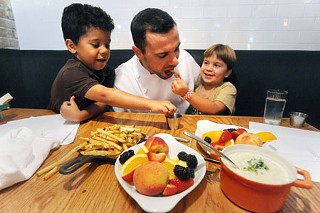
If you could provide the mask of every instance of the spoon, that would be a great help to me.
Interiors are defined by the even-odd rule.
[[[201,143],[207,147],[211,149],[217,154],[221,157],[225,158],[227,160],[232,163],[235,167],[239,169],[239,167],[228,157],[223,153],[218,150],[210,144],[205,141],[199,137],[189,132],[185,131],[184,134],[196,140]]]

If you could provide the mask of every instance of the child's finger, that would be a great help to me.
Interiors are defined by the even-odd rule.
[[[75,96],[72,96],[70,99],[71,104],[72,103],[75,103]]]
[[[179,73],[177,71],[173,70],[172,69],[173,75],[174,73],[175,78],[180,79],[181,78]]]

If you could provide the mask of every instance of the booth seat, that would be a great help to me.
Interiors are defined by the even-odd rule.
[[[267,89],[282,89],[288,91],[287,103],[283,117],[289,117],[290,112],[295,111],[300,111],[309,114],[308,123],[320,129],[320,109],[319,105],[320,97],[320,51],[303,51],[287,50],[283,51],[269,50],[236,50],[238,61],[230,80],[236,85],[238,92],[235,115],[258,116],[263,116],[265,98]],[[22,50],[0,49],[0,97],[8,92],[15,98],[10,103],[11,107],[28,108],[46,108],[49,101],[51,85],[55,77],[68,58],[72,57],[68,51],[40,50]],[[132,50],[127,49],[125,50],[112,50],[109,64],[115,68],[120,64],[128,60],[134,54]],[[199,65],[201,65],[203,58],[204,49],[188,49],[187,51],[192,55]]]

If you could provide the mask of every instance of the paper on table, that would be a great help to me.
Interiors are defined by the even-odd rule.
[[[51,137],[56,140],[60,141],[60,145],[64,145],[72,143],[74,139],[80,124],[78,123],[65,120],[59,113],[55,115],[41,116],[22,119],[14,121],[11,121],[4,125],[1,125],[0,131],[0,135],[3,135],[13,129],[21,127],[26,127],[32,130],[36,134],[44,136]]]
[[[2,148],[0,150],[0,190],[22,181],[29,179],[35,172],[46,158],[51,149],[55,148],[61,145],[72,143],[75,137],[79,124],[67,121],[60,116],[62,115],[51,115],[47,116],[31,117],[30,118],[9,122],[0,126],[0,144]]]
[[[310,172],[312,181],[320,182],[320,132],[304,130],[300,129],[277,126],[253,122],[249,122],[249,126],[250,132],[256,133],[264,131],[271,132],[277,137],[277,140],[271,142],[265,143],[264,147],[274,150],[279,154],[284,157],[295,166],[301,168]]]

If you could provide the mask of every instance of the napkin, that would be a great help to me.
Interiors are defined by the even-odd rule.
[[[249,128],[251,132],[255,133],[264,131],[271,132],[277,137],[277,140],[270,142],[265,143],[263,147],[276,151],[280,155],[287,159],[290,163],[297,167],[301,168],[308,171],[311,175],[312,181],[316,182],[320,182],[320,132],[305,130],[294,128],[285,127],[253,122],[249,122]]]
[[[66,144],[72,143],[75,137],[79,124],[65,120],[59,113],[58,115],[54,115],[34,117],[9,122],[0,126],[0,190],[22,181],[29,179],[41,165],[48,155],[50,150]]]

